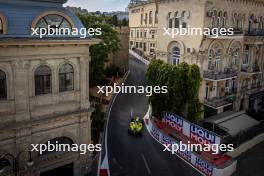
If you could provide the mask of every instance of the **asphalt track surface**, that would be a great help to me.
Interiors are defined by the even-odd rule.
[[[114,102],[109,116],[108,135],[108,157],[111,176],[202,176],[197,171],[180,159],[167,152],[163,152],[164,147],[151,137],[145,129],[141,137],[137,137],[128,135],[127,131],[130,120],[131,109],[133,109],[134,114],[142,118],[146,113],[148,109],[148,98],[142,94],[118,94]],[[130,56],[129,67],[130,73],[124,85],[132,85],[136,86],[145,85],[145,76],[146,66],[136,59]]]

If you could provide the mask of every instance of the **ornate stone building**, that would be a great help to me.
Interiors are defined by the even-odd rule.
[[[254,114],[263,113],[264,105],[264,93],[263,89],[264,67],[264,0],[159,0],[151,0],[147,2],[141,2],[131,5],[129,9],[130,13],[130,17],[131,35],[134,28],[141,28],[140,18],[145,12],[145,8],[157,13],[157,36],[154,41],[157,45],[155,51],[156,57],[172,64],[178,64],[182,62],[199,65],[203,79],[200,91],[200,99],[204,104],[205,111],[204,116],[207,117],[226,111],[231,110],[237,111],[248,110]],[[164,28],[170,28],[179,29],[180,27],[185,28],[219,28],[234,28],[234,35],[230,36],[220,36],[216,38],[211,35],[178,35],[173,38],[168,35],[163,35],[165,31]],[[142,50],[140,45],[134,45],[135,41],[132,36],[130,40],[132,46]],[[136,40],[144,40],[144,38],[140,37]],[[149,26],[149,30],[153,29]]]
[[[78,37],[49,37],[41,39],[36,36],[31,36],[31,28],[40,27],[45,28],[49,25],[58,28],[83,28],[82,24],[75,15],[70,12],[62,6],[67,0],[0,0],[0,175],[12,175],[16,174],[29,176],[50,175],[58,175],[57,172],[64,170],[66,175],[84,175],[89,168],[91,161],[90,153],[82,155],[78,152],[47,152],[41,155],[36,152],[28,152],[31,148],[31,144],[44,144],[48,141],[54,142],[57,141],[62,144],[87,144],[91,143],[91,137],[90,130],[91,122],[90,117],[91,113],[89,99],[89,47],[99,41],[90,38],[82,39]]]
[[[143,55],[151,58],[155,56],[155,52],[157,45],[157,38],[158,12],[156,6],[156,4],[151,2],[142,2],[136,3],[130,5],[129,16],[130,38],[130,42],[129,45],[130,49],[135,49]]]

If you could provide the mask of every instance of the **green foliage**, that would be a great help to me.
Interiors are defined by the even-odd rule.
[[[153,107],[153,112],[157,117],[161,117],[163,112],[167,111],[175,113],[179,115],[185,116],[187,115],[188,120],[194,122],[200,119],[202,111],[202,106],[199,100],[199,90],[201,79],[199,68],[197,65],[189,65],[186,63],[182,63],[177,66],[164,63],[160,60],[155,59],[151,61],[146,74],[148,85],[153,86],[168,86],[168,94],[155,94],[149,99]]]
[[[119,50],[120,46],[120,40],[119,40],[117,31],[114,30],[110,24],[107,24],[109,20],[109,17],[90,15],[92,14],[88,14],[84,15],[79,15],[79,17],[82,22],[86,28],[101,28],[102,34],[103,35],[93,36],[94,37],[102,40],[99,44],[91,46],[90,49],[91,61],[90,78],[90,84],[91,86],[100,85],[103,81],[105,79],[104,68],[107,57],[108,59],[108,54],[113,53]]]
[[[106,77],[110,77],[119,75],[120,77],[122,74],[119,68],[120,67],[114,66],[110,66],[112,67],[108,67],[105,69],[105,73]]]
[[[92,130],[92,136],[94,140],[98,140],[101,132],[103,131],[105,119],[104,121],[105,114],[104,111],[103,113],[100,107],[96,107],[95,111],[92,113],[91,118],[92,122],[91,126]]]

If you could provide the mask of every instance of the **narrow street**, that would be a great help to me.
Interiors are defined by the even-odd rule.
[[[163,147],[150,136],[146,130],[143,133],[143,137],[136,137],[128,135],[127,131],[130,120],[130,116],[131,108],[133,108],[134,114],[140,117],[143,117],[147,111],[148,107],[148,100],[146,96],[138,94],[119,94],[113,104],[109,119],[108,134],[108,157],[111,176],[149,176],[147,175],[156,176],[196,176],[201,175],[191,167],[177,157],[163,151]],[[125,85],[145,85],[145,76],[146,66],[136,59],[130,56],[129,66],[131,72],[127,79]]]

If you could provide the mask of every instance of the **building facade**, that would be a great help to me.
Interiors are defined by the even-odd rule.
[[[182,62],[186,62],[190,64],[197,64],[200,68],[203,80],[200,89],[200,100],[204,103],[204,118],[229,110],[239,111],[248,110],[254,113],[263,113],[264,105],[263,79],[264,57],[264,1],[260,0],[241,0],[237,1],[229,0],[187,0],[183,1],[169,0],[158,0],[156,1],[150,1],[146,3],[137,3],[130,6],[130,22],[131,30],[137,26],[140,27],[140,23],[135,21],[135,17],[139,22],[142,9],[146,9],[150,8],[154,11],[157,11],[158,20],[157,27],[157,37],[154,39],[157,44],[155,51],[156,58],[163,60],[168,63],[173,64],[178,64]],[[197,28],[202,29],[206,28],[213,29],[232,28],[235,34],[229,37],[228,35],[215,37],[211,33],[207,35],[203,34],[199,35],[177,35],[173,37],[169,35],[164,35],[166,29],[178,29],[181,28]],[[130,40],[132,46],[134,40],[132,36]],[[136,17],[133,12],[138,12]],[[133,45],[135,47],[141,49],[140,47]]]
[[[158,13],[156,5],[154,2],[141,2],[133,4],[129,8],[129,17],[130,37],[130,41],[129,45],[130,49],[134,49],[142,55],[146,57],[151,58],[155,57],[155,51],[157,46],[158,18]]]
[[[91,153],[82,156],[79,152],[46,152],[42,154],[35,152],[29,152],[32,148],[31,144],[46,144],[48,140],[52,143],[60,142],[58,144],[88,144],[92,143],[90,130],[91,126],[91,110],[89,100],[89,47],[99,41],[92,39],[81,39],[78,37],[52,37],[42,38],[31,36],[31,28],[46,28],[48,25],[54,28],[83,28],[82,24],[76,16],[62,6],[67,0],[51,0],[47,1],[41,0],[0,0],[0,132],[0,175],[13,175],[15,174],[28,176],[53,175],[62,170],[66,171],[65,175],[84,175],[89,169],[91,162]]]

